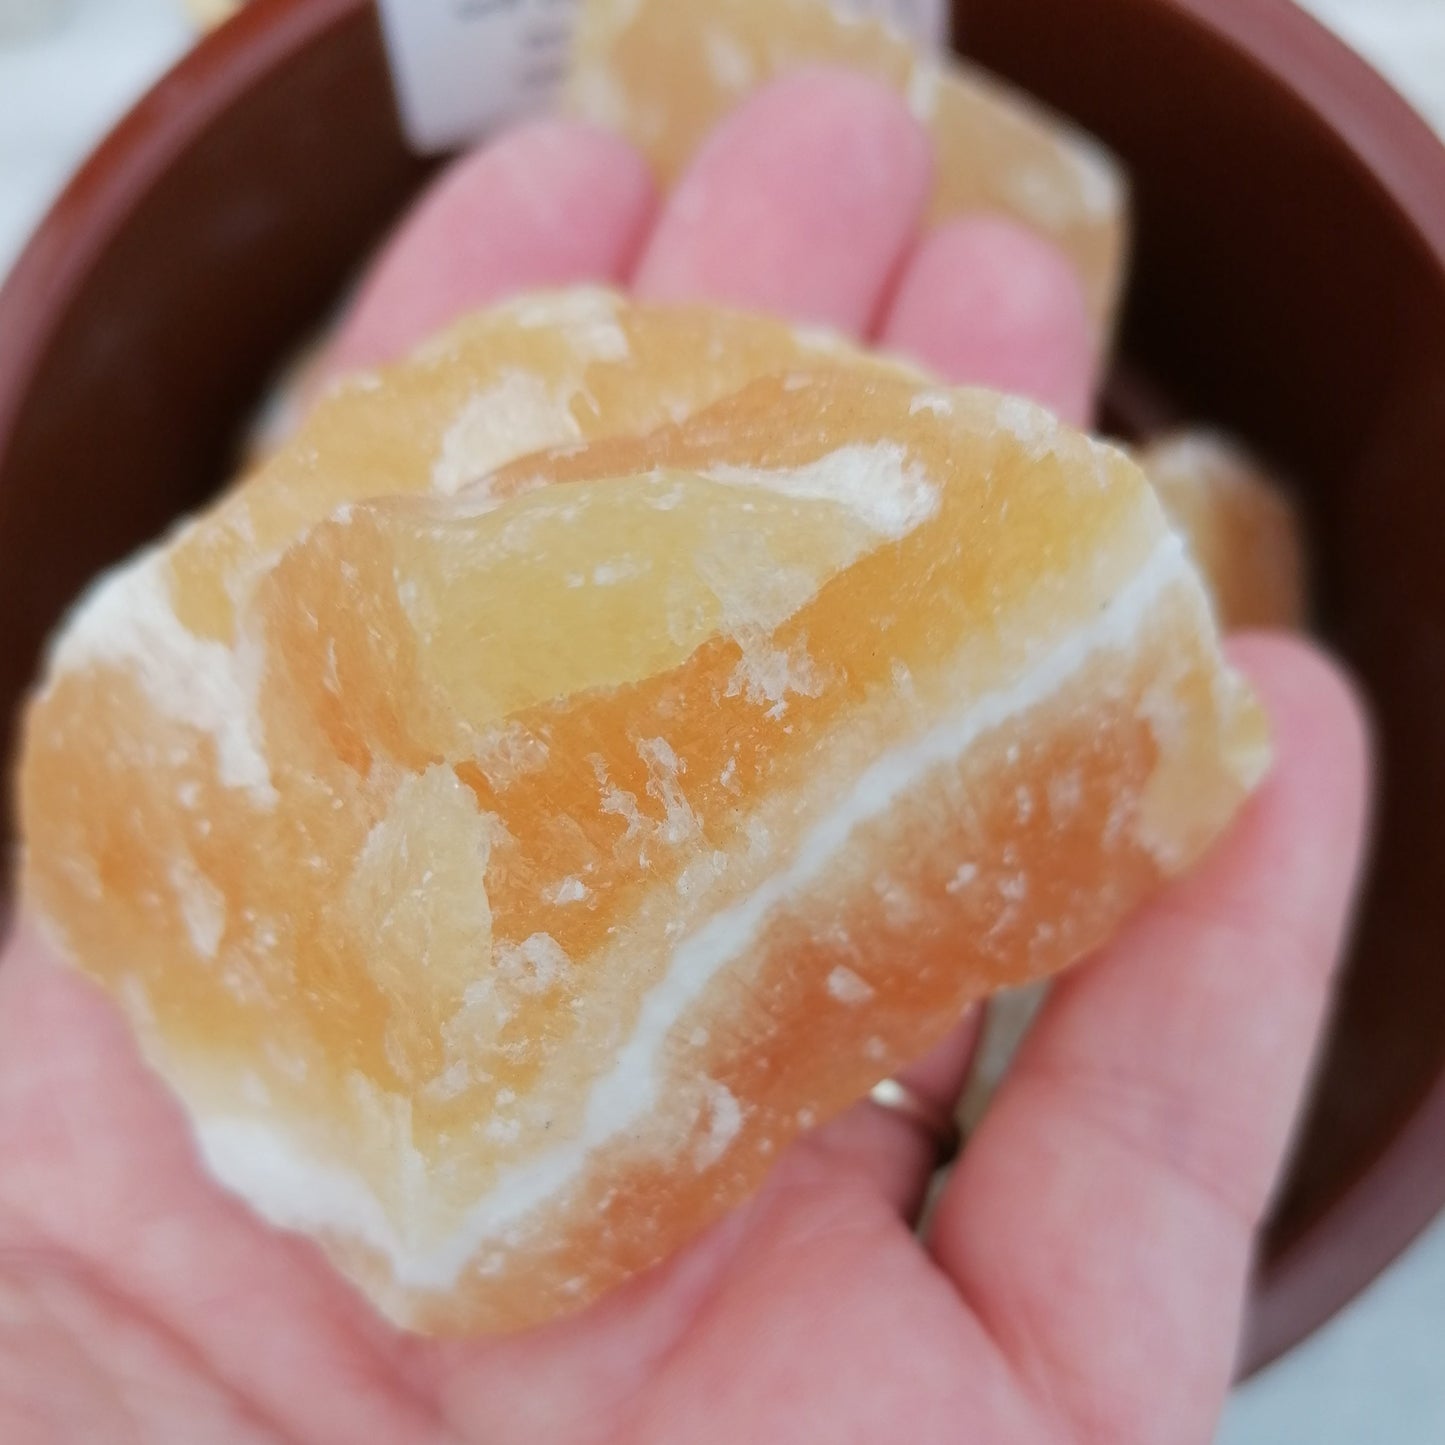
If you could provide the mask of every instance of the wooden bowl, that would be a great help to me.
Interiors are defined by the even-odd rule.
[[[1292,1168],[1267,1235],[1255,1295],[1247,1364],[1256,1367],[1311,1331],[1377,1274],[1445,1203],[1445,603],[1445,291],[1445,149],[1365,64],[1282,0],[967,0],[958,28],[969,51],[1101,134],[1131,166],[1138,206],[1137,257],[1124,329],[1119,410],[1125,420],[1190,414],[1232,425],[1297,478],[1315,542],[1323,630],[1365,681],[1376,713],[1385,770],[1374,863],[1330,1042]],[[276,365],[322,316],[342,281],[427,174],[399,137],[375,14],[367,0],[256,0],[174,69],[109,136],[45,220],[0,297],[0,708],[4,746],[43,637],[85,580],[212,491],[227,475],[239,432]]]

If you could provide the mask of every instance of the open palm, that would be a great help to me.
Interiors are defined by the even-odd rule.
[[[674,1259],[579,1316],[509,1340],[431,1341],[395,1333],[301,1240],[270,1230],[203,1176],[179,1109],[145,1069],[111,1005],[21,930],[0,967],[0,1438],[6,1445],[289,1441],[341,1445],[459,1445],[463,1442],[1058,1442],[1205,1442],[1229,1380],[1255,1225],[1268,1197],[1319,1025],[1357,861],[1366,798],[1363,732],[1350,693],[1328,664],[1300,643],[1252,638],[1234,648],[1271,708],[1280,754],[1274,774],[1213,858],[1056,989],[1009,1080],[943,1190],[922,1243],[911,1227],[933,1164],[928,1143],[903,1120],[865,1104],[791,1149],[755,1200]],[[1025,390],[1082,419],[1092,384],[1089,327],[1068,266],[1043,243],[983,217],[917,236],[931,166],[926,139],[894,98],[848,75],[818,72],[779,83],[728,121],[659,212],[640,160],[617,141],[559,122],[516,131],[451,171],[383,254],[329,352],[328,367],[378,360],[470,306],[524,286],[588,279],[626,281],[653,298],[704,295],[822,321],[912,353],[947,375]],[[944,1103],[957,1093],[967,1058],[967,1026],[911,1075],[913,1086]]]

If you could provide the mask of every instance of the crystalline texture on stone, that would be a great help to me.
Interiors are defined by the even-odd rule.
[[[697,308],[647,308],[589,291],[524,299],[464,322],[404,363],[340,390],[242,487],[95,586],[60,636],[27,718],[21,780],[25,900],[63,954],[112,993],[189,1114],[209,1168],[269,1220],[311,1233],[389,1315],[422,1331],[511,1330],[574,1308],[674,1250],[749,1192],[806,1121],[828,1119],[944,1033],[970,999],[1068,966],[1212,841],[1267,763],[1260,710],[1223,662],[1200,580],[1136,465],[1021,400],[949,388],[781,323]]]

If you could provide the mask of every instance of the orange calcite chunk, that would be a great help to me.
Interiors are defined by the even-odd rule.
[[[1298,516],[1278,483],[1237,444],[1211,431],[1186,431],[1163,436],[1139,451],[1138,460],[1155,488],[1168,517],[1184,539],[1212,597],[1220,626],[1227,631],[1258,627],[1302,628],[1307,621],[1308,605],[1304,548]]]
[[[1126,188],[1121,171],[1105,150],[1062,118],[959,57],[943,57],[918,48],[881,20],[854,15],[826,0],[583,0],[565,98],[572,113],[625,135],[648,156],[664,183],[675,179],[711,129],[755,89],[797,66],[826,61],[862,72],[896,88],[934,138],[936,180],[931,212],[934,221],[978,211],[1008,216],[1051,238],[1075,261],[1103,344],[1109,332],[1121,282],[1127,239]]]
[[[575,1308],[674,1250],[756,1186],[782,1148],[941,1037],[970,999],[1068,966],[1215,838],[1267,763],[1266,727],[1252,697],[1223,663],[1199,580],[1136,465],[1019,400],[941,387],[766,321],[696,309],[647,309],[586,293],[522,301],[464,324],[415,358],[333,397],[241,490],[98,585],[61,635],[28,718],[22,773],[26,899],[63,954],[113,993],[154,1065],[185,1102],[210,1169],[272,1222],[309,1232],[391,1317],[422,1331],[512,1330]]]

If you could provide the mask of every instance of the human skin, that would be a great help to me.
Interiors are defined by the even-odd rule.
[[[1230,644],[1272,714],[1277,764],[1220,847],[1055,988],[1019,1059],[939,1196],[924,1239],[911,1226],[933,1163],[930,1144],[904,1119],[865,1103],[790,1149],[757,1197],[676,1257],[575,1317],[511,1338],[435,1341],[395,1332],[330,1269],[311,1242],[271,1230],[204,1176],[178,1106],[142,1065],[123,1022],[95,987],[53,960],[22,922],[0,963],[0,1439],[11,1445],[141,1442],[145,1445],[408,1445],[906,1441],[911,1445],[1203,1445],[1211,1436],[1230,1378],[1257,1225],[1273,1187],[1320,1028],[1359,861],[1369,787],[1365,728],[1352,689],[1329,660],[1300,640],[1256,635]],[[931,163],[926,139],[893,96],[843,73],[815,72],[778,83],[723,125],[669,200],[655,197],[641,160],[618,141],[560,121],[530,125],[456,164],[379,257],[330,348],[330,371],[386,359],[456,313],[526,286],[603,279],[654,299],[707,296],[831,325],[919,358],[950,378],[1023,389],[1082,421],[1093,386],[1087,320],[1062,257],[989,217],[919,234]],[[971,1036],[968,1022],[907,1076],[918,1091],[946,1103],[961,1087]]]

